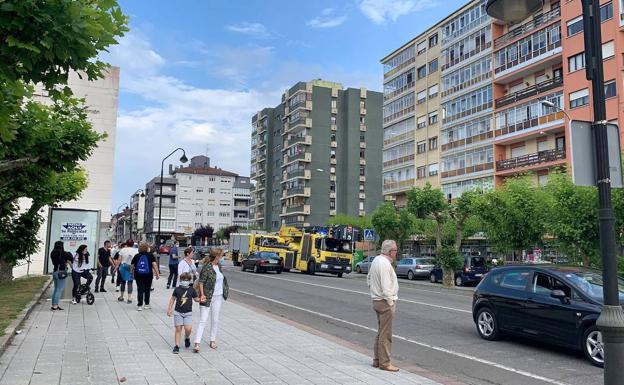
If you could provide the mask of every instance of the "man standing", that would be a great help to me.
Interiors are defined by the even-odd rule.
[[[166,288],[170,290],[170,287],[177,287],[178,270],[179,258],[178,246],[178,242],[176,241],[171,248],[169,254],[169,274]]]
[[[395,372],[400,369],[393,365],[392,366],[390,358],[392,341],[392,324],[396,308],[396,302],[398,299],[398,285],[397,276],[392,264],[396,258],[397,252],[397,246],[395,241],[391,240],[386,240],[382,243],[381,250],[381,254],[372,261],[367,277],[367,281],[373,302],[373,307],[377,315],[378,323],[378,335],[375,337],[373,367],[377,367],[383,370]]]
[[[107,292],[104,288],[105,283],[108,271],[110,267],[113,263],[111,256],[111,243],[108,239],[104,243],[103,247],[98,250],[97,267],[97,276],[95,284],[95,292]]]

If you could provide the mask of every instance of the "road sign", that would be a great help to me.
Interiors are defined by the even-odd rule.
[[[595,159],[595,146],[594,133],[591,122],[572,120],[570,124],[571,158],[573,183],[580,186],[596,186],[597,181]],[[618,126],[614,124],[607,124],[607,128],[609,160],[610,180],[612,188],[619,188],[623,187],[622,172],[620,150],[620,139]]]
[[[375,232],[371,229],[364,229],[364,237],[363,237],[365,241],[374,241],[375,239]]]

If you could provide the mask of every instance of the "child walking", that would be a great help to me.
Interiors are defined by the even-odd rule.
[[[191,285],[192,275],[186,272],[179,276],[179,285],[174,289],[168,305],[167,314],[169,317],[174,316],[175,336],[175,345],[173,349],[173,354],[178,354],[182,330],[184,329],[185,335],[185,347],[189,348],[191,344],[190,337],[192,330],[192,301],[200,302],[197,292]],[[175,310],[173,309],[175,303]]]

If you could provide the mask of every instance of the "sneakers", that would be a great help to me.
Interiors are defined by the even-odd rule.
[[[77,301],[74,299],[72,299],[71,303],[73,304],[77,304]]]
[[[188,338],[185,338],[185,348],[189,348],[191,344],[190,338],[186,337]]]
[[[170,285],[168,284],[167,283],[166,289],[170,289]]]
[[[119,287],[116,287],[115,292],[119,292]]]
[[[137,309],[137,311],[140,311],[138,312],[143,311],[143,307],[142,306],[138,306]]]
[[[132,303],[132,301],[133,300],[129,299],[127,301],[128,304]]]
[[[102,289],[101,287],[100,292],[104,292],[104,293],[108,291],[103,288]],[[96,291],[97,293],[97,290]]]
[[[174,346],[173,350],[173,354],[179,354],[179,348],[176,344],[176,346]]]
[[[99,289],[96,288],[94,292],[97,293],[99,293]]]
[[[152,309],[152,306],[148,304],[147,304],[142,307],[145,309]]]
[[[124,300],[124,299],[121,295],[120,298],[119,296],[117,300],[121,302],[125,301]]]

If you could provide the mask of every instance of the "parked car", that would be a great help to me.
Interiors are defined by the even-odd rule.
[[[271,271],[275,271],[277,274],[281,274],[283,270],[283,260],[279,257],[277,253],[271,252],[253,252],[249,254],[246,258],[241,261],[241,270],[244,271],[248,269],[254,271],[255,273]]]
[[[410,280],[413,280],[417,278],[426,278],[430,276],[432,270],[435,266],[435,260],[431,258],[416,258],[411,257],[407,258],[404,258],[397,262],[396,271],[397,276],[402,277],[406,277]]]
[[[487,273],[489,269],[483,256],[467,256],[462,257],[464,258],[464,263],[463,267],[455,272],[454,280],[456,286],[460,286],[471,283],[479,283]],[[443,272],[441,267],[437,266],[430,272],[430,281],[433,283],[441,282],[443,277]]]
[[[368,256],[361,261],[356,264],[355,269],[356,272],[361,274],[364,273],[368,273],[371,264],[375,257],[376,256]]]
[[[474,294],[472,311],[478,334],[485,340],[496,340],[504,334],[514,334],[582,351],[587,359],[594,365],[602,367],[604,362],[604,351],[602,335],[595,324],[603,306],[603,283],[601,271],[576,266],[546,265],[523,265],[494,268],[477,287]],[[618,278],[620,304],[624,304],[624,279]]]
[[[162,255],[168,255],[170,251],[172,246],[168,244],[162,244],[164,245],[160,245],[159,250],[159,254]]]

